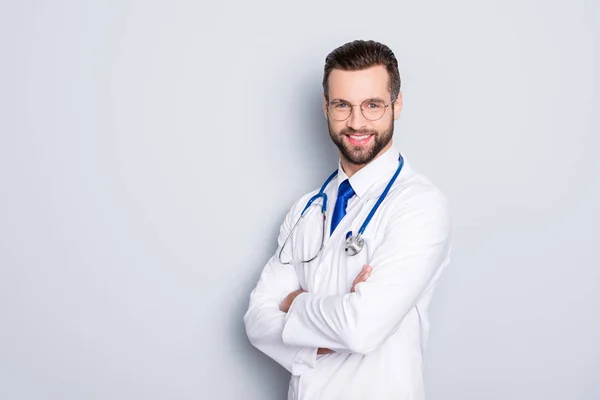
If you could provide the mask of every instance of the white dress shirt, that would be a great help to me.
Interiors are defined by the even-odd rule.
[[[349,180],[356,194],[348,203],[347,213],[331,236],[327,225],[324,249],[316,259],[308,263],[298,262],[313,257],[321,242],[320,200],[315,203],[286,246],[282,258],[294,260],[291,265],[281,264],[277,254],[308,201],[318,190],[306,194],[293,205],[281,226],[277,251],[265,266],[251,295],[248,310],[243,318],[250,343],[292,373],[287,400],[339,399],[398,400],[423,400],[425,396],[423,380],[423,364],[429,330],[428,309],[438,277],[450,260],[450,219],[445,197],[427,178],[412,169],[405,156],[402,171],[364,232],[365,248],[355,256],[349,256],[344,250],[345,235],[351,230],[355,235],[397,169],[399,153],[394,146],[354,174]],[[337,176],[327,187],[327,221],[331,221],[339,184],[347,178],[340,165]],[[306,291],[296,298],[287,314],[279,310],[280,302],[291,292],[300,288]],[[370,277],[350,292],[354,279],[366,263],[374,268]],[[317,348],[333,349],[333,354],[317,355]]]

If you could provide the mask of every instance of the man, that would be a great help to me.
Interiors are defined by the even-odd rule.
[[[413,169],[392,143],[394,124],[403,108],[397,59],[386,45],[371,41],[354,41],[335,49],[326,59],[323,81],[324,97],[323,109],[331,138],[341,153],[337,175],[322,190],[329,200],[324,231],[321,227],[320,209],[324,195],[315,199],[305,216],[299,224],[295,225],[309,200],[319,193],[317,189],[302,197],[292,206],[281,227],[276,254],[268,261],[250,297],[249,308],[244,319],[250,343],[291,372],[288,399],[316,399],[421,400],[425,398],[422,372],[429,327],[427,312],[437,279],[450,259],[450,221],[445,198],[431,182]],[[355,255],[346,238],[356,236],[366,220],[367,226],[361,235],[365,246]]]

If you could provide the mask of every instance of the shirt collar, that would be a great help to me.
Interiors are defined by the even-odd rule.
[[[365,196],[370,188],[377,182],[382,179],[388,178],[398,167],[398,163],[399,151],[392,145],[389,149],[358,171],[350,178],[345,174],[341,165],[341,161],[338,162],[337,187],[345,180],[349,179],[350,183],[356,194],[359,198]]]

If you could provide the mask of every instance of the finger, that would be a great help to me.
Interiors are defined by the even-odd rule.
[[[367,279],[370,275],[372,271],[372,267],[365,265],[359,275],[363,280]]]
[[[363,274],[362,275],[362,280],[365,280],[370,276],[371,272],[369,270],[365,270]]]
[[[363,279],[370,274],[370,270],[366,267],[363,267],[363,268],[359,274],[358,273],[357,278]]]
[[[369,276],[366,274],[360,274],[355,280],[354,285],[356,285],[360,283],[365,282],[368,278]]]
[[[372,267],[368,265],[363,265],[362,269],[361,270],[353,282],[353,286],[354,286],[359,283],[364,282],[369,278],[372,270]]]
[[[361,273],[360,271],[359,275],[369,275],[371,272],[372,271],[372,267],[368,266],[369,265],[364,265],[362,268]]]
[[[354,292],[358,284],[365,282],[368,277],[369,276],[363,276],[359,275],[355,280],[352,285],[351,290],[351,292]]]
[[[364,281],[366,278],[366,276],[367,272],[363,269],[356,277],[354,281],[356,283]]]

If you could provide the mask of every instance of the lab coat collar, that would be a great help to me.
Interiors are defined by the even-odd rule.
[[[388,150],[375,159],[355,173],[349,180],[351,185],[354,190],[356,195],[360,198],[365,196],[370,197],[369,192],[373,185],[381,180],[387,181],[391,175],[395,172],[398,167],[398,162],[399,152],[393,144]],[[343,170],[340,160],[338,163],[337,188],[348,177]],[[373,195],[379,195],[377,192]]]

